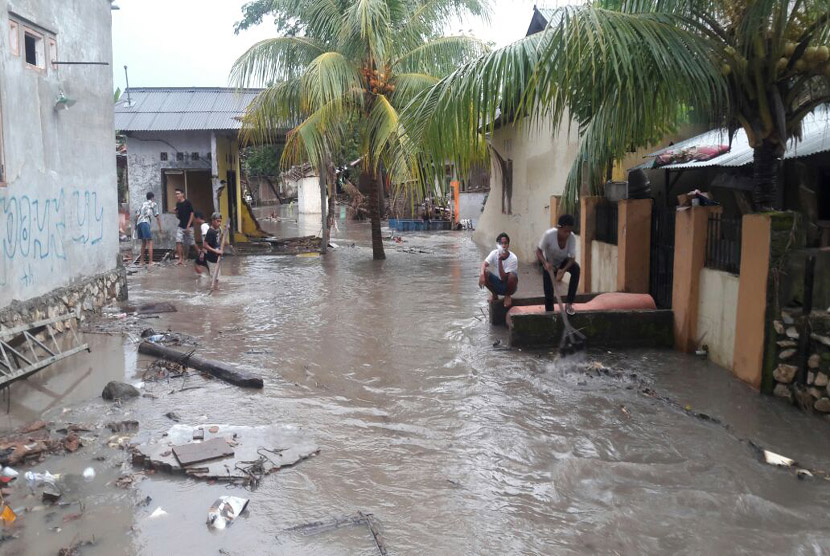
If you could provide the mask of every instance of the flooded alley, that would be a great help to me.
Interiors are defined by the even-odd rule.
[[[48,512],[20,512],[20,538],[0,544],[3,554],[48,554],[76,539],[96,538],[82,554],[375,554],[377,549],[367,528],[347,527],[312,535],[285,531],[291,526],[361,512],[374,514],[390,554],[496,554],[825,553],[830,550],[830,527],[822,518],[830,501],[830,483],[822,479],[799,481],[792,472],[762,464],[749,441],[818,469],[830,469],[830,446],[824,424],[755,392],[723,370],[702,360],[671,352],[641,351],[587,354],[615,373],[588,373],[555,366],[551,353],[510,350],[503,330],[491,328],[484,316],[486,296],[475,283],[482,254],[466,232],[410,233],[400,246],[387,245],[387,261],[372,262],[368,225],[342,222],[335,249],[324,257],[249,256],[226,259],[218,292],[210,296],[190,266],[165,266],[130,276],[130,303],[171,301],[179,310],[148,322],[155,330],[169,329],[197,337],[199,354],[264,374],[265,389],[253,392],[212,380],[184,392],[161,384],[145,385],[157,398],[126,401],[120,409],[97,397],[103,384],[115,378],[136,384],[151,358],[136,354],[136,338],[90,334],[93,352],[62,363],[12,388],[12,408],[2,425],[38,418],[78,421],[137,419],[142,434],[159,434],[174,424],[163,415],[174,410],[187,424],[289,425],[317,443],[319,454],[265,478],[256,491],[157,473],[138,482],[133,490],[120,490],[106,483],[131,470],[126,452],[107,448],[103,438],[73,455],[49,458],[37,468],[72,474],[92,464],[99,473],[95,481],[76,486],[85,506],[83,515],[67,524]],[[228,494],[250,497],[249,513],[222,532],[205,527],[205,513],[215,498]],[[538,275],[527,273],[520,287],[536,291]],[[44,389],[68,403],[66,410],[49,401]],[[31,496],[14,505],[30,507],[41,502]],[[721,421],[697,419],[688,407]],[[149,518],[157,506],[168,514]]]

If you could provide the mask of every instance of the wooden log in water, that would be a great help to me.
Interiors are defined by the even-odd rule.
[[[262,376],[233,368],[221,362],[201,358],[197,356],[148,341],[144,341],[139,346],[138,351],[143,354],[157,357],[178,363],[207,373],[217,378],[238,386],[252,388],[264,388]]]

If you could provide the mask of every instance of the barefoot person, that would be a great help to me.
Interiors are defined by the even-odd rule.
[[[566,304],[566,310],[569,315],[574,315],[573,303],[580,277],[580,266],[575,262],[576,250],[576,238],[572,231],[575,223],[573,216],[567,214],[561,216],[558,221],[558,226],[547,230],[543,236],[536,251],[538,261],[544,266],[543,279],[543,285],[546,311],[552,311],[554,304],[554,287],[550,274],[555,273],[556,282],[561,282],[566,273],[570,274]]]
[[[498,247],[489,254],[482,264],[479,280],[479,287],[486,287],[491,293],[490,301],[497,301],[499,295],[504,295],[504,305],[506,309],[512,305],[512,295],[516,292],[518,284],[518,259],[516,255],[509,251],[510,239],[506,233],[501,233],[497,238]]]
[[[194,245],[194,239],[192,227],[194,216],[194,210],[192,204],[185,197],[184,192],[180,189],[175,189],[176,201],[175,211],[178,219],[178,226],[176,232],[176,247],[178,259],[177,265],[182,265],[185,257],[190,256],[190,247]]]
[[[147,267],[153,266],[153,242],[150,221],[155,217],[158,224],[159,233],[162,233],[161,221],[158,206],[154,199],[154,192],[147,192],[145,202],[143,203],[136,216],[136,237],[142,241],[141,249],[139,255],[139,266],[143,264],[145,248],[148,250],[148,258]]]
[[[222,215],[218,212],[214,212],[211,217],[211,221],[210,226],[204,237],[203,245],[203,249],[198,256],[196,262],[196,266],[197,273],[201,274],[203,270],[199,267],[207,268],[208,276],[211,276],[211,269],[210,264],[217,262],[219,257],[223,254],[220,237],[221,229]]]

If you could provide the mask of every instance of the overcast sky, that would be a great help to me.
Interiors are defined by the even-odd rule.
[[[233,34],[233,24],[241,18],[241,7],[247,0],[115,0],[120,10],[113,11],[114,85],[125,89],[124,65],[128,65],[130,85],[134,87],[149,86],[227,86],[229,71],[234,61],[251,45],[259,40],[273,36],[273,24],[266,23],[237,35]],[[479,38],[503,46],[524,36],[531,19],[534,4],[553,6],[557,1],[511,0],[494,0],[492,17],[488,26],[479,21],[470,21],[448,28],[448,33],[455,34],[459,29],[470,30]]]

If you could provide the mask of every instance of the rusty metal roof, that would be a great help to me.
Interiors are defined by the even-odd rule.
[[[791,139],[788,143],[783,159],[798,158],[820,153],[830,151],[830,105],[821,105],[802,120],[801,140]],[[729,152],[705,161],[696,161],[659,166],[660,169],[685,169],[711,166],[738,167],[753,163],[753,150],[743,129],[735,131]],[[729,137],[726,129],[715,129],[647,155],[647,157],[656,157],[670,149],[675,150],[693,147],[729,144]],[[652,168],[654,162],[650,160],[635,168]]]
[[[115,129],[123,131],[223,130],[238,130],[241,126],[240,118],[249,104],[261,90],[214,87],[169,87],[161,88],[149,87],[147,88],[130,88],[124,92],[115,106]]]

